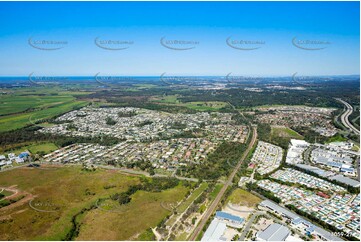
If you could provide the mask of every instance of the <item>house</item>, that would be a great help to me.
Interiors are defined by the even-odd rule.
[[[19,164],[20,163],[24,163],[24,159],[19,157],[15,157],[15,162]]]
[[[14,153],[10,153],[9,152],[8,157],[10,160],[11,161],[13,161],[15,159],[16,155]]]

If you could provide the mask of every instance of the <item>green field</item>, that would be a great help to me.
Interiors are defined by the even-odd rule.
[[[239,188],[238,188],[236,189],[235,189],[229,197],[228,196],[227,202],[231,202],[233,204],[241,205],[245,205],[250,207],[254,207],[255,206],[262,201],[260,198],[250,193],[249,192]]]
[[[222,108],[226,107],[228,104],[225,102],[210,101],[198,102],[189,102],[183,103],[178,99],[180,95],[167,95],[165,96],[161,96],[153,97],[152,101],[159,103],[171,105],[181,106],[198,111],[217,111]]]
[[[272,126],[271,135],[271,136],[276,138],[279,137],[287,138],[292,139],[301,139],[305,138],[303,136],[299,134],[295,131],[287,127],[277,126]]]
[[[191,102],[183,103],[182,106],[199,111],[217,111],[222,108],[226,107],[228,104],[224,102],[219,102],[213,101],[215,102]]]
[[[13,153],[17,154],[17,155],[26,150],[31,151],[29,152],[33,154],[42,153],[47,154],[58,149],[58,148],[54,143],[46,142],[44,143],[36,143],[29,145],[24,146],[20,148],[14,149],[16,150],[10,150],[6,152],[9,153]]]
[[[215,187],[210,194],[210,199],[213,200],[215,199],[217,195],[220,191],[224,185],[224,184],[219,183],[215,185]]]
[[[206,182],[204,182],[197,188],[193,191],[191,195],[187,198],[185,202],[181,203],[176,209],[177,213],[179,214],[183,213],[196,198],[207,189],[208,185]],[[171,225],[176,221],[177,217],[178,216],[174,216],[168,220],[166,224],[169,225]]]
[[[5,190],[0,189],[0,194],[4,195],[5,197],[8,196],[12,195],[13,193],[13,192]]]
[[[178,99],[179,95],[164,95],[166,96],[162,96],[154,98],[153,101],[160,102],[158,103],[163,103],[176,104],[181,102]]]
[[[159,192],[152,192],[138,191],[133,195],[130,203],[122,206],[121,210],[115,212],[96,206],[98,199],[107,199],[110,195],[127,190],[129,186],[140,182],[139,176],[130,176],[107,170],[99,169],[94,172],[82,171],[79,166],[63,167],[42,167],[42,169],[24,167],[0,173],[0,182],[1,186],[7,187],[16,185],[20,192],[34,196],[31,204],[42,211],[33,210],[25,199],[18,202],[18,206],[11,208],[0,208],[0,240],[65,240],[74,227],[72,219],[81,224],[78,235],[72,239],[83,239],[118,240],[135,239],[149,228],[157,225],[170,211],[161,206],[161,202],[174,203],[181,201],[188,189],[180,184],[176,187]]]
[[[0,132],[8,131],[25,127],[39,122],[44,119],[50,118],[83,106],[89,102],[87,101],[78,101],[76,97],[79,96],[90,94],[90,92],[69,91],[64,88],[56,87],[30,87],[28,88],[21,88],[11,89],[8,94],[2,95],[0,97]]]
[[[48,108],[35,111],[31,112],[28,112],[17,114],[8,115],[0,117],[0,132],[2,132],[21,128],[30,125],[40,122],[45,119],[53,117],[72,110],[84,106],[89,103],[86,101],[71,101],[58,104]]]
[[[158,85],[150,84],[149,84],[143,83],[145,84],[134,84],[134,86],[135,86],[139,89],[146,89],[158,87]]]

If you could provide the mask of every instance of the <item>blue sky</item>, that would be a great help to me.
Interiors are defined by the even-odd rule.
[[[37,75],[93,75],[99,72],[105,75],[158,75],[165,72],[169,75],[225,75],[230,72],[236,75],[275,76],[280,75],[287,76],[297,72],[301,75],[327,75],[360,74],[359,2],[159,2],[153,3],[143,2],[0,2],[0,76],[26,76],[33,72]],[[96,36],[101,40],[131,41],[128,49],[115,51],[100,48],[94,44]],[[159,41],[163,37],[167,40],[181,40],[195,42],[190,50],[176,50],[162,46]],[[29,38],[33,40],[62,41],[60,50],[40,50],[29,45]],[[231,47],[225,43],[230,36],[230,40],[255,41],[259,44],[237,45],[237,47],[258,48],[254,50],[242,50]],[[295,37],[297,41],[316,41],[316,44],[301,46],[313,49],[322,47],[322,50],[306,50],[295,46],[292,41]],[[184,45],[171,45],[180,48]]]

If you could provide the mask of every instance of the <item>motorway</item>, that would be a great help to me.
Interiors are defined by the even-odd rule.
[[[360,135],[360,131],[353,126],[349,121],[348,117],[352,114],[353,110],[353,107],[348,103],[339,98],[337,98],[335,99],[342,103],[346,106],[346,110],[341,116],[341,121],[343,124],[345,126],[352,131],[358,135]]]
[[[257,138],[257,131],[256,127],[253,127],[253,134],[252,139],[247,149],[243,154],[240,160],[230,175],[227,181],[218,194],[214,200],[208,208],[190,237],[189,238],[188,240],[193,241],[195,241],[202,230],[206,223],[213,213],[217,207],[227,189],[232,183],[234,177],[238,171],[242,163],[245,159],[255,143],[255,142]]]

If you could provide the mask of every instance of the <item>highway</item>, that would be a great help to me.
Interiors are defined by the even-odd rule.
[[[346,106],[346,110],[341,116],[341,121],[346,128],[350,129],[350,130],[358,135],[360,135],[360,131],[353,126],[349,121],[348,117],[352,114],[353,110],[353,107],[348,103],[339,98],[337,98],[335,99],[342,103]]]
[[[227,182],[225,184],[220,191],[217,196],[208,208],[190,237],[189,238],[188,240],[193,241],[195,241],[202,230],[206,223],[213,213],[217,207],[227,189],[232,183],[234,177],[238,171],[242,163],[247,156],[253,146],[254,145],[257,138],[257,131],[256,127],[253,127],[253,134],[252,139],[248,146],[246,151],[243,154],[240,160],[228,178]]]

